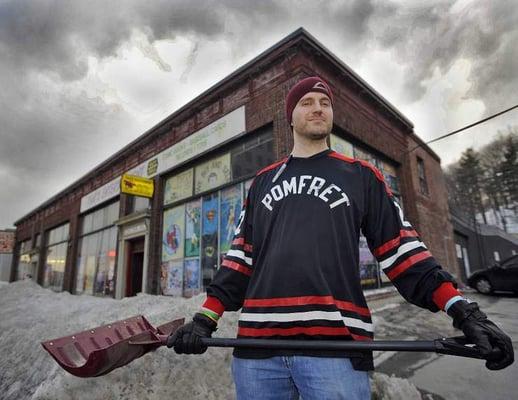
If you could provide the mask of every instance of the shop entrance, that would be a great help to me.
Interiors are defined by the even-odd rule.
[[[143,236],[138,238],[126,241],[126,258],[127,262],[126,275],[126,290],[125,297],[135,296],[137,293],[142,292],[143,273],[144,261],[144,246],[145,240]]]

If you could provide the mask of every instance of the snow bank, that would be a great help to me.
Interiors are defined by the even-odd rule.
[[[167,399],[234,399],[234,391],[230,371],[231,349],[211,348],[204,354],[196,356],[176,355],[171,349],[161,348],[138,359],[126,366],[115,370],[105,376],[87,379],[74,377],[60,368],[41,346],[40,342],[74,333],[111,322],[142,314],[155,326],[179,317],[188,317],[198,310],[204,298],[204,294],[190,299],[182,299],[139,294],[138,296],[119,300],[100,298],[89,296],[74,296],[67,293],[55,293],[30,281],[21,281],[0,286],[0,397],[10,399],[86,399],[90,400],[111,398],[160,400]],[[412,399],[417,390],[407,381],[374,372],[372,380],[373,398],[386,400],[397,399]],[[234,337],[238,313],[226,313],[220,324],[217,336]]]

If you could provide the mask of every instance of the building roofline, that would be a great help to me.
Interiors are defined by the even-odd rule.
[[[306,30],[302,26],[264,51],[216,83],[146,131],[109,157],[109,158],[97,165],[72,183],[19,219],[14,224],[15,226],[19,224],[58,199],[66,193],[75,189],[85,182],[96,171],[102,170],[116,160],[131,148],[139,143],[151,138],[153,133],[162,128],[201,100],[209,96],[214,92],[220,89],[240,75],[244,73],[257,63],[264,60],[270,55],[282,47],[295,45],[300,41],[304,40],[314,47],[320,50],[325,57],[347,73],[354,82],[361,87],[375,99],[394,117],[408,127],[411,132],[413,132],[413,124],[387,100],[358,75],[347,65],[337,57]]]

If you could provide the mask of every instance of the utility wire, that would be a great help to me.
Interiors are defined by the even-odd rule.
[[[513,110],[513,109],[518,108],[518,103],[517,105],[502,111],[483,119],[464,127],[444,135],[424,143],[425,144],[429,144],[443,139],[450,136],[454,135],[470,128],[485,122]],[[422,146],[422,144],[418,144],[418,145],[404,153],[405,154],[410,153],[418,148]]]

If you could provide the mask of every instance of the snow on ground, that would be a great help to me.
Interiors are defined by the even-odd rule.
[[[121,300],[71,295],[67,292],[55,293],[28,280],[0,286],[0,399],[88,399],[148,399],[152,400],[173,399],[234,399],[234,390],[230,373],[231,349],[211,348],[203,355],[192,356],[175,354],[173,350],[163,347],[101,377],[93,378],[78,378],[61,369],[41,345],[42,341],[53,339],[140,314],[145,315],[149,322],[156,326],[176,318],[189,317],[197,311],[204,299],[204,295],[186,299],[141,294]],[[373,398],[381,400],[404,399],[422,399],[418,391],[409,381],[374,372],[372,379]],[[235,337],[238,313],[225,313],[216,335],[220,337]]]

